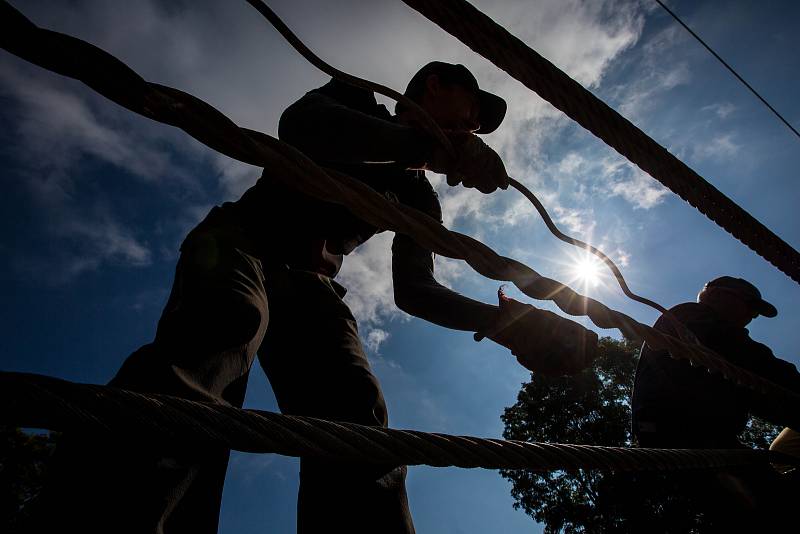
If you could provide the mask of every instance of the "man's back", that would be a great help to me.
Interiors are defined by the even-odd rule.
[[[357,178],[377,191],[399,202],[416,208],[441,221],[441,209],[436,194],[422,171],[407,170],[407,162],[365,163],[353,154],[362,144],[363,129],[374,138],[376,131],[385,130],[390,139],[394,135],[391,115],[384,106],[377,104],[373,93],[334,80],[310,92],[289,108],[281,118],[280,134],[282,139],[302,150],[319,164]],[[279,247],[293,267],[309,270],[334,277],[341,266],[343,256],[381,230],[359,219],[342,206],[314,199],[281,184],[266,171],[259,181],[236,202],[225,206],[242,225],[255,242],[262,243],[265,257],[275,253],[274,247]],[[325,128],[339,128],[335,136],[314,133]],[[327,115],[321,124],[318,115]],[[340,146],[332,145],[333,138]]]
[[[632,399],[633,433],[641,447],[678,448],[736,448],[744,446],[737,439],[745,427],[751,413],[776,424],[797,426],[797,418],[771,397],[736,384],[701,367],[694,367],[686,360],[673,359],[667,352],[653,350],[645,343],[637,369]],[[672,315],[694,333],[700,343],[728,362],[786,388],[800,392],[800,375],[794,365],[776,358],[768,347],[751,339],[746,326],[757,316],[774,317],[778,311],[762,298],[757,288],[743,279],[724,276],[707,282],[698,295],[698,302],[680,304],[670,310]],[[786,524],[786,515],[796,499],[796,490],[767,465],[733,467],[721,470],[675,471],[664,474],[657,484],[676,484],[674,493],[687,496],[686,514],[699,514],[701,532],[758,531]],[[654,327],[675,337],[677,331],[669,317],[662,315]],[[649,491],[645,484],[641,491]]]
[[[738,445],[736,437],[745,427],[750,413],[758,404],[757,398],[751,391],[702,368],[691,366],[687,360],[672,359],[665,351],[654,351],[645,343],[637,369],[632,400],[633,430],[641,440],[657,434],[662,446],[711,447],[730,447]],[[670,312],[693,332],[702,344],[730,362],[776,382],[786,381],[785,373],[792,365],[777,359],[768,347],[751,339],[747,329],[727,322],[711,307],[701,303],[683,303],[672,308]],[[677,333],[667,317],[661,316],[654,327],[673,336]]]

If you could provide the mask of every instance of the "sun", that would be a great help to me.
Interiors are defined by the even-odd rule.
[[[601,281],[602,267],[598,260],[591,257],[586,257],[577,260],[572,267],[572,273],[577,281],[583,283],[584,287],[592,287],[597,286]]]

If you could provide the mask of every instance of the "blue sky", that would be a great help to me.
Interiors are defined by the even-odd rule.
[[[258,178],[259,170],[218,156],[178,131],[130,114],[81,86],[1,53],[0,62],[1,253],[0,368],[97,383],[107,382],[128,354],[151,339],[170,286],[180,240],[213,205],[236,198]],[[750,326],[753,337],[770,345],[777,355],[798,364],[798,286],[759,257],[536,96],[400,2],[295,0],[270,4],[315,51],[341,69],[402,89],[417,67],[434,58],[466,63],[483,85],[508,99],[510,112],[502,128],[486,140],[502,154],[512,175],[537,192],[564,231],[599,246],[619,261],[632,289],[667,306],[692,299],[705,281],[725,273],[750,279],[781,312],[776,319],[758,319]],[[649,1],[476,1],[478,6],[635,123],[796,248],[800,243],[796,212],[800,186],[796,176],[799,141],[665,13]],[[30,0],[12,2],[37,24],[83,38],[115,54],[149,80],[180,88],[208,101],[242,125],[275,135],[281,109],[327,79],[291,50],[244,2],[79,1],[63,3]],[[389,270],[389,235],[379,235],[349,258],[341,277],[386,396],[392,427],[498,437],[503,430],[499,416],[529,376],[504,349],[489,342],[475,343],[467,333],[450,332],[402,314],[392,304]],[[800,123],[797,2],[674,1],[669,4],[797,127]],[[511,190],[486,197],[474,191],[447,188],[440,176],[431,176],[443,202],[446,224],[583,291],[574,275],[575,251],[554,239],[522,197]],[[512,508],[508,484],[493,471],[411,468],[408,490],[419,533],[539,532],[530,518]],[[226,483],[220,533],[293,532],[297,460],[278,456],[234,454]],[[438,258],[440,280],[473,297],[493,302],[497,284],[477,276],[463,263]],[[592,295],[648,324],[657,314],[626,299],[607,281],[585,289]],[[252,372],[246,407],[276,410],[272,391],[257,365]]]

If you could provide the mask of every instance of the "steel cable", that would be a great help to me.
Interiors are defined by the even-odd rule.
[[[254,453],[275,453],[288,456],[319,457],[340,461],[406,465],[452,466],[464,468],[552,470],[597,469],[619,471],[706,469],[759,465],[767,467],[770,462],[797,466],[800,460],[791,456],[763,450],[741,449],[649,449],[502,440],[385,428],[253,410],[159,394],[145,394],[104,386],[80,384],[34,374],[0,372],[0,424],[95,434],[107,439],[124,439],[127,447],[162,449],[173,447],[198,451],[220,447]]]

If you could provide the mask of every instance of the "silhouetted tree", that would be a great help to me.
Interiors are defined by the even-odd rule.
[[[703,531],[708,520],[681,488],[683,473],[615,473],[585,470],[574,472],[537,472],[521,470],[502,470],[501,474],[511,481],[515,508],[520,508],[544,525],[546,533],[615,532],[671,532],[682,533]],[[630,400],[640,344],[603,337],[598,357],[592,367],[575,376],[554,378],[535,375],[523,386],[514,405],[506,409],[502,419],[505,424],[504,437],[508,439],[614,446],[631,446],[630,417]],[[753,447],[766,448],[781,429],[753,418],[741,438],[743,442]]]
[[[44,483],[49,459],[53,451],[57,435],[53,433],[41,434],[24,432],[18,428],[0,426],[0,532],[11,534],[15,532],[18,524],[22,519],[24,507],[39,491]]]

